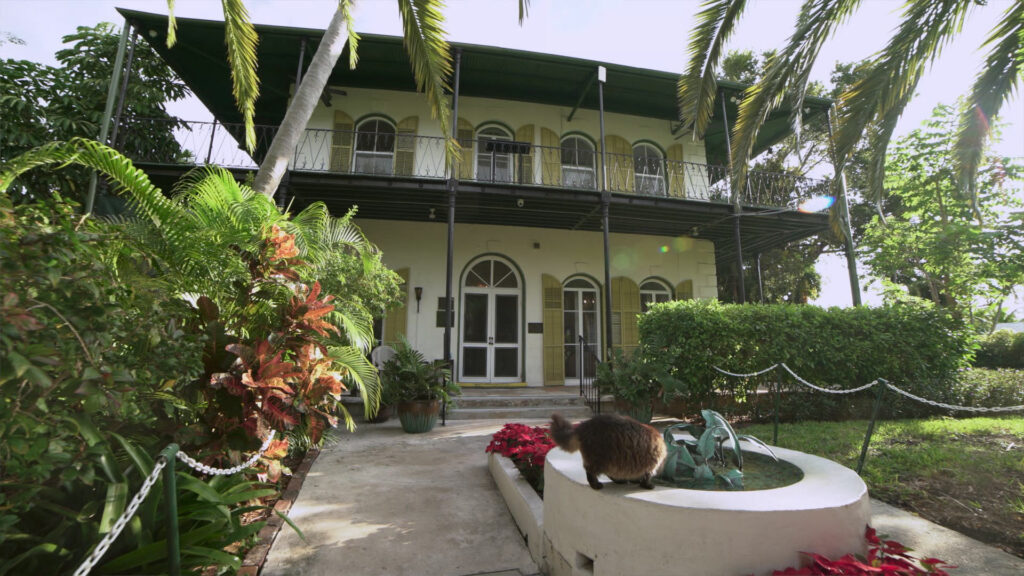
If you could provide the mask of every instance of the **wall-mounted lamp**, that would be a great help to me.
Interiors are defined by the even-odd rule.
[[[436,218],[435,208],[430,208],[429,210],[428,217],[431,220],[437,219]]]
[[[421,312],[420,311],[420,302],[422,298],[423,288],[418,286],[414,288],[415,297],[417,304],[417,313]]]

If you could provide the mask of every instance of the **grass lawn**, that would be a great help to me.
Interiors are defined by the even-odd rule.
[[[864,467],[863,477],[873,497],[914,512],[927,519],[1024,557],[1024,416],[990,418],[907,420],[878,422]],[[829,458],[853,469],[856,465],[868,421],[858,420],[843,422],[809,422],[780,425],[777,445]],[[744,426],[743,432],[771,443],[772,424]]]

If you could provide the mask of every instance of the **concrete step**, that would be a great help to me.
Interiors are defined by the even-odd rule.
[[[579,420],[589,418],[593,414],[589,407],[583,406],[543,406],[521,407],[489,408],[464,408],[461,399],[458,407],[450,409],[447,418],[451,420],[496,419],[506,420],[512,422],[524,419],[549,419],[553,412],[557,412],[570,420]]]
[[[458,404],[466,408],[489,408],[536,407],[548,406],[561,407],[586,406],[583,398],[577,395],[569,394],[559,395],[528,396],[524,395],[507,396],[503,395],[489,395],[485,396],[473,395],[464,395],[458,398]]]

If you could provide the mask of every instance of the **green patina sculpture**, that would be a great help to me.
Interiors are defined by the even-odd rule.
[[[699,484],[712,485],[721,480],[729,489],[743,490],[743,459],[739,441],[743,440],[762,446],[774,460],[778,460],[771,448],[759,439],[749,435],[737,435],[733,429],[723,416],[712,410],[702,410],[701,413],[706,423],[705,427],[692,424],[677,424],[666,428],[663,434],[668,453],[661,477],[671,483],[680,479],[691,478]],[[674,429],[689,432],[694,436],[677,441],[672,433]],[[735,468],[726,456],[727,441],[731,450]]]

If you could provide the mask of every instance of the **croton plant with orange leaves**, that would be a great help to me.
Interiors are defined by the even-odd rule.
[[[347,371],[330,354],[327,344],[341,333],[329,317],[335,309],[332,296],[323,293],[319,282],[303,283],[301,273],[307,265],[300,259],[293,235],[273,226],[256,252],[239,252],[248,267],[251,282],[240,290],[239,310],[270,302],[271,320],[266,334],[247,334],[229,319],[224,319],[215,303],[203,295],[197,303],[209,340],[204,358],[209,377],[203,391],[206,407],[198,430],[213,430],[215,434],[196,439],[214,459],[224,449],[251,450],[254,439],[263,440],[273,429],[279,432],[262,459],[267,478],[274,482],[282,472],[281,460],[288,452],[287,432],[296,432],[315,444],[320,441],[326,428],[337,426],[341,395],[346,389],[343,380]],[[282,289],[290,294],[283,303],[279,302]]]

